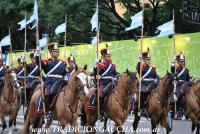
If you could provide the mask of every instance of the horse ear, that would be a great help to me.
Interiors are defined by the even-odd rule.
[[[128,69],[126,69],[126,72],[129,76],[130,74],[130,73]]]
[[[86,72],[87,69],[87,63],[83,68]]]
[[[75,66],[75,71],[79,70],[78,69],[78,66],[76,64]]]
[[[169,73],[170,74],[168,70],[167,69],[167,74],[169,77]]]

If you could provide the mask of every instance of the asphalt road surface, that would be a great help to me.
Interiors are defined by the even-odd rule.
[[[171,134],[192,134],[191,129],[191,121],[174,120],[173,123],[173,129],[171,132]],[[16,128],[8,129],[8,128],[3,131],[2,134],[21,134],[22,132],[24,121],[23,115],[23,111],[24,110],[20,109],[17,119],[17,124]],[[147,134],[151,133],[151,126],[150,121],[149,121],[145,118],[141,118],[141,120],[139,124],[138,132],[136,133],[141,134]],[[69,134],[72,132],[68,132],[73,129],[68,125],[67,125],[65,130],[62,133],[61,131],[63,130],[59,129],[58,122],[56,121],[54,121],[52,125],[48,131],[49,134]],[[124,127],[126,131],[126,134],[130,134],[133,133],[132,127],[132,123],[134,118],[134,116],[130,115],[129,116],[125,123],[124,122]],[[96,133],[99,134],[104,132],[102,132],[103,124],[104,123],[97,121],[96,125],[99,132]],[[111,133],[114,125],[114,122],[110,120],[109,119],[107,126],[108,124],[108,133]],[[158,130],[157,128],[158,134],[161,134],[166,133],[165,129],[158,126]],[[82,127],[80,127],[81,134],[85,132],[82,132],[84,128]],[[80,124],[80,119],[78,119],[78,123]],[[86,127],[85,129],[87,129]],[[44,131],[43,129],[42,131]]]

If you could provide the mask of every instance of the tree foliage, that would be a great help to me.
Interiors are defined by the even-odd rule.
[[[74,43],[90,43],[91,37],[95,35],[91,31],[90,20],[95,11],[96,7],[96,0],[38,0],[39,10],[39,25],[40,37],[45,33],[49,34],[51,38],[55,38],[59,39],[60,43],[63,43],[63,34],[57,37],[54,32],[54,31],[57,26],[65,21],[65,15],[67,15],[67,44],[71,45]],[[99,4],[100,36],[101,41],[119,40],[132,38],[136,35],[140,35],[140,28],[125,33],[125,27],[128,27],[130,25],[131,21],[130,17],[142,9],[142,0],[99,0]],[[183,7],[183,2],[187,0],[146,0],[147,2],[144,6],[145,8],[144,25],[145,23],[144,32],[146,36],[154,36],[155,31],[157,26],[168,21],[172,19],[173,15],[173,9],[175,10],[175,14],[176,32],[178,33],[199,32],[200,26],[196,24],[191,24],[187,22],[183,21],[182,17]],[[24,31],[16,31],[20,27],[16,24],[20,21],[24,19],[25,13],[27,14],[27,19],[32,15],[33,11],[34,1],[32,0],[0,0],[0,21],[1,19],[0,28],[0,38],[2,38],[8,34],[8,30],[10,27],[12,34],[12,40],[14,49],[23,49],[24,43]],[[28,29],[27,34],[28,48],[35,48],[35,30]],[[125,11],[124,15],[120,15],[116,7],[116,3],[118,3],[122,6]],[[190,0],[191,4],[196,6],[200,6],[199,0]]]

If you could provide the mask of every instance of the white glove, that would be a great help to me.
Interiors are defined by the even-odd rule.
[[[172,59],[172,66],[174,66],[176,62],[176,56],[174,55]]]
[[[175,102],[177,102],[177,97],[175,93],[174,92],[173,97]]]
[[[98,62],[99,64],[99,59],[97,58],[94,63],[94,67],[97,67]]]
[[[139,60],[140,62],[142,58],[142,54],[140,52],[139,56]]]

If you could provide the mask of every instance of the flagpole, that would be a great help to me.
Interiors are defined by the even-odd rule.
[[[27,47],[26,42],[27,44],[27,33],[26,29],[27,31],[26,26],[25,24],[25,29],[24,42],[24,61],[25,59],[24,66],[24,86],[25,100],[25,107],[27,104],[27,99],[26,92],[27,86],[26,83],[27,85],[26,74],[26,60],[27,52],[26,54]],[[26,17],[26,11],[25,14],[25,22],[27,18]]]
[[[175,35],[175,17],[174,8],[173,10],[173,19],[174,23],[173,28],[174,32],[173,39],[173,47],[174,51],[173,49],[174,53],[173,51],[175,57],[176,55],[176,48]],[[176,80],[174,80],[174,90],[173,92],[175,95],[176,91]],[[176,63],[174,63],[174,74],[176,74]],[[175,103],[175,107],[174,111],[175,109],[175,115],[177,110],[176,101]]]
[[[98,65],[96,66],[97,70],[97,75],[96,73],[97,81],[97,113],[99,118],[100,112],[100,97],[99,99],[100,91],[100,81],[98,77],[97,77],[99,74],[99,70]],[[96,35],[97,39],[96,50],[96,61],[98,59],[99,55],[99,41],[100,27],[100,23],[98,23],[97,34]],[[98,11],[98,0],[96,1],[97,3],[97,7],[96,7]]]
[[[38,23],[39,20],[36,20],[36,45],[39,50],[39,62],[40,76],[41,85],[41,89],[43,100],[46,100],[45,99],[44,91],[43,84],[42,74],[41,59],[41,49],[39,45],[39,23],[38,25],[39,21]],[[45,106],[45,102],[44,104],[45,101],[43,101],[43,108],[44,114],[46,111]]]
[[[66,52],[66,40],[67,32],[65,27],[65,29],[64,42],[64,60],[67,61]],[[67,13],[65,16],[65,24],[67,28]]]
[[[13,53],[11,40],[11,34],[10,29],[9,27],[9,31],[10,41],[10,51],[11,55],[10,53],[11,59],[11,69],[13,69],[13,57],[12,53]]]
[[[143,13],[142,18],[142,22],[141,37],[141,45],[140,52],[140,56],[142,56],[143,44],[144,29],[144,1],[142,0],[142,15]],[[140,101],[141,95],[141,89],[142,75],[142,59],[140,59],[140,67],[139,82],[139,95],[138,106],[138,110],[140,110],[141,104],[141,99]]]

